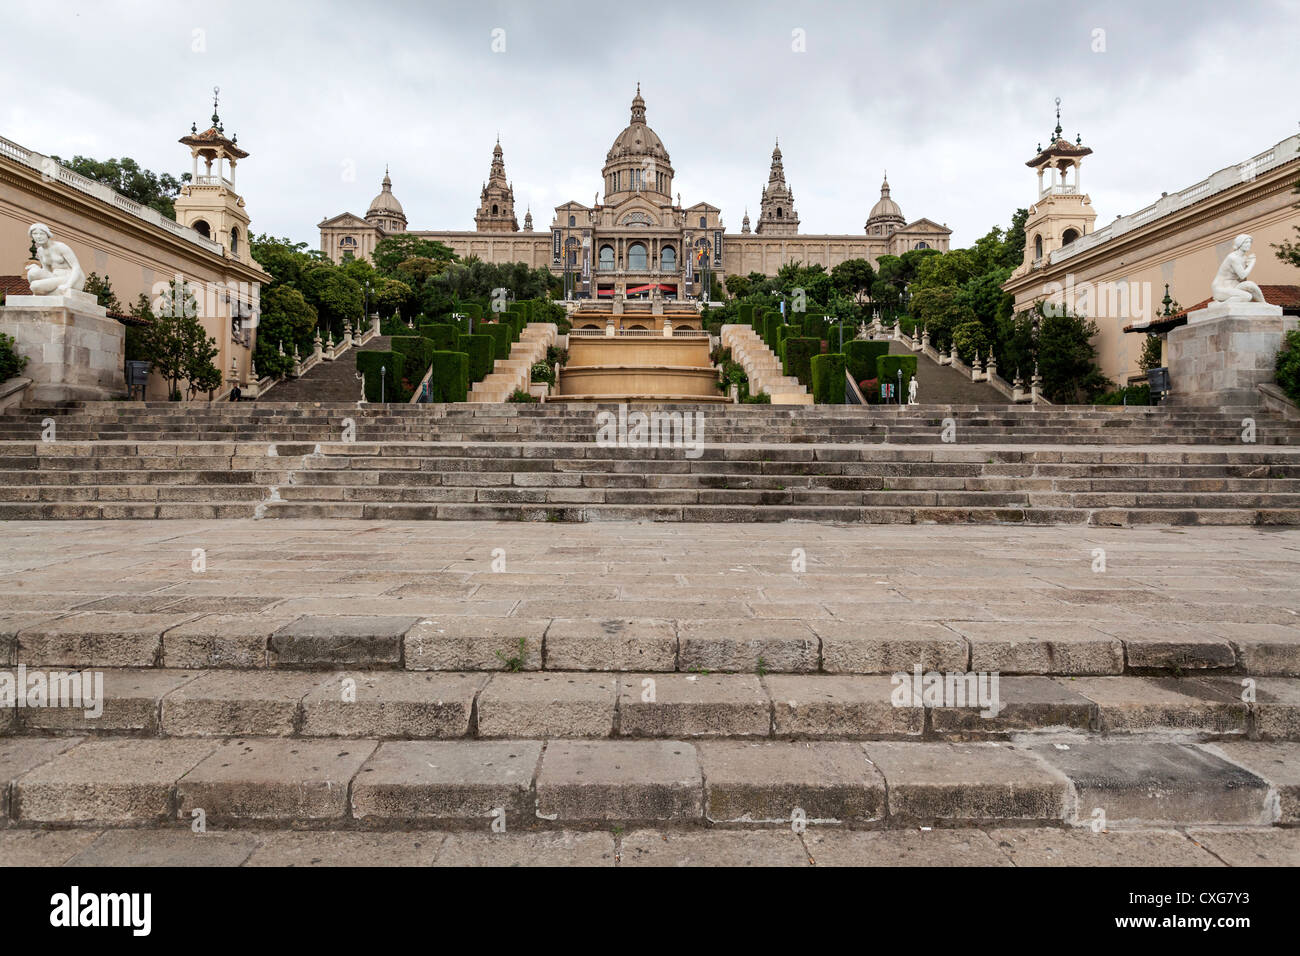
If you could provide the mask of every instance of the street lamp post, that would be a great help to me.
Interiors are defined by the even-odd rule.
[[[381,365],[381,403],[386,403],[386,366]]]

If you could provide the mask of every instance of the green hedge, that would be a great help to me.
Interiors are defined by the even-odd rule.
[[[816,404],[843,404],[846,384],[845,380],[846,360],[844,354],[832,352],[813,356],[811,362],[812,393]]]
[[[1282,347],[1277,354],[1275,366],[1275,382],[1292,401],[1300,403],[1300,330],[1293,330],[1286,333],[1283,338]]]
[[[811,386],[811,361],[814,355],[820,354],[821,342],[820,338],[792,336],[787,336],[782,344],[781,358],[785,374],[796,376],[801,384]]]
[[[837,352],[843,351],[857,334],[856,328],[849,323],[841,323],[828,326],[824,336],[830,349]],[[842,331],[842,342],[841,339],[841,329]]]
[[[509,357],[514,331],[512,324],[513,316],[504,316],[501,322],[493,323],[484,322],[476,327],[478,333],[492,338],[494,343],[493,355],[494,359],[505,359]]]
[[[762,321],[762,326],[760,332],[761,336],[768,347],[775,351],[777,346],[777,331],[780,326],[780,318],[778,315],[769,313],[764,315]]]
[[[918,359],[915,355],[886,355],[878,358],[876,365],[876,376],[880,384],[899,384],[898,371],[902,370],[901,393],[901,401],[906,403],[910,381],[916,376]],[[899,402],[899,397],[895,396],[894,402]]]
[[[857,384],[877,377],[876,359],[888,354],[889,345],[887,341],[855,340],[845,342],[844,349],[850,374]]]
[[[741,303],[738,309],[738,320],[739,324],[753,325],[754,315],[754,306],[750,303]]]
[[[435,351],[456,351],[459,332],[455,325],[440,323],[432,323],[418,326],[421,335],[430,340]]]
[[[430,389],[429,402],[462,402],[466,400],[469,387],[469,357],[465,352],[437,350],[432,353],[432,371],[429,384]]]
[[[390,402],[401,402],[409,399],[409,395],[402,397],[400,384],[404,369],[404,359],[401,353],[386,351],[357,351],[356,356],[357,370],[365,376],[365,394],[368,402],[379,402],[383,400]],[[381,400],[381,367],[387,369],[382,381],[386,384]]]
[[[471,335],[462,333],[458,337],[458,351],[466,353],[468,357],[468,369],[470,382],[482,381],[494,368],[494,353],[495,343],[492,336],[478,333]]]
[[[826,325],[824,313],[817,311],[810,311],[803,314],[798,324],[804,337],[815,337],[821,340],[825,335]]]

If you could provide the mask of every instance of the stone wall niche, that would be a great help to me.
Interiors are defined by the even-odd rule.
[[[94,296],[84,292],[72,291],[62,295],[9,296],[0,311],[0,331],[14,338],[16,351],[30,360],[22,374],[33,380],[29,399],[34,402],[108,400],[126,395],[124,372],[125,327],[115,319],[109,318]]]
[[[1181,405],[1259,405],[1262,400],[1256,386],[1274,381],[1276,357],[1285,333],[1298,327],[1300,318],[1284,315],[1281,307],[1259,302],[1213,302],[1206,308],[1189,313],[1187,325],[1172,330],[1168,336],[1168,360],[1172,402]]]

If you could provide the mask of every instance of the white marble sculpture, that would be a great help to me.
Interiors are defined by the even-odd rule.
[[[33,295],[67,295],[71,292],[83,292],[86,276],[76,256],[67,244],[52,240],[50,228],[42,223],[35,223],[29,227],[29,235],[36,248],[36,255],[40,265],[30,265],[27,269],[27,279]]]
[[[908,392],[908,401],[909,405],[914,405],[918,404],[918,394],[919,388],[917,379],[914,377],[909,381]]]
[[[1243,234],[1235,238],[1232,251],[1223,260],[1211,284],[1212,295],[1215,302],[1251,302],[1262,303],[1266,301],[1258,285],[1246,279],[1256,263],[1256,256],[1250,252],[1253,241],[1251,235]]]

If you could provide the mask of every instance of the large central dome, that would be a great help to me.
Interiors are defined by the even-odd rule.
[[[602,172],[605,182],[606,202],[617,202],[628,194],[650,192],[665,198],[671,197],[671,182],[673,174],[668,153],[657,133],[645,123],[646,107],[638,85],[632,104],[630,123],[615,139],[610,149]]]
[[[638,83],[637,91],[632,104],[630,124],[617,136],[607,155],[607,162],[632,155],[639,156],[650,155],[665,162],[669,161],[668,153],[657,133],[645,123],[645,102],[641,95]]]

